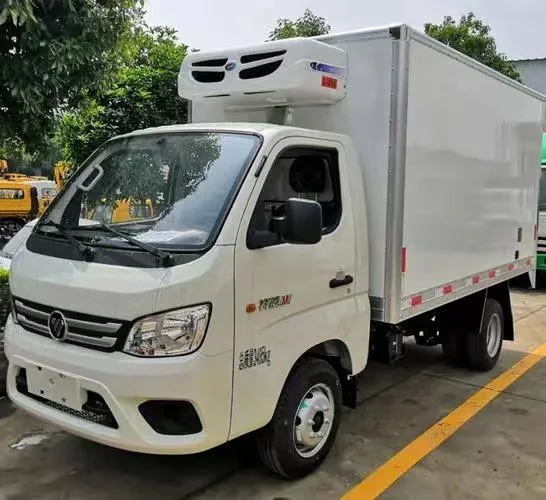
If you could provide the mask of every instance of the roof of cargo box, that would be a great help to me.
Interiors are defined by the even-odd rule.
[[[546,102],[546,97],[413,28],[407,24],[399,23],[384,26],[329,34],[306,38],[294,38],[241,46],[232,46],[219,49],[188,54],[182,62],[178,78],[178,92],[180,96],[194,103],[213,103],[230,110],[250,110],[283,106],[298,107],[335,104],[345,98],[349,73],[346,42],[357,42],[376,39],[409,40],[422,43],[506,84]]]
[[[405,28],[410,30],[414,30],[411,26],[403,23],[395,23],[393,24],[385,25],[360,29],[336,32],[310,37],[319,40],[340,39],[347,38],[357,38],[363,36],[367,36],[367,37],[378,34],[383,34],[396,33]]]

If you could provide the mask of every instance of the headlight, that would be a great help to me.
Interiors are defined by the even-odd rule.
[[[211,305],[200,305],[193,307],[185,308],[151,316],[138,320],[131,329],[123,350],[129,354],[144,357],[150,357],[173,356],[189,354],[199,349],[204,339],[208,327]]]

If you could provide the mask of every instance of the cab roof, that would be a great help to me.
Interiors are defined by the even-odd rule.
[[[210,131],[255,134],[259,134],[265,137],[283,136],[287,135],[302,136],[302,137],[319,134],[323,137],[335,140],[343,136],[341,134],[319,130],[266,123],[242,122],[213,122],[211,123],[197,123],[162,126],[138,130],[125,134],[114,137],[113,139],[127,138],[146,135],[176,133],[206,131]]]

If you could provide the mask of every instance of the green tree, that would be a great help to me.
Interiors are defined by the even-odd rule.
[[[477,18],[473,12],[463,15],[458,22],[450,16],[446,16],[441,24],[425,23],[425,33],[430,36],[503,74],[515,80],[520,81],[520,76],[512,63],[507,58],[504,54],[498,52],[495,40],[491,33],[491,28],[481,20]]]
[[[108,88],[92,96],[92,91],[87,91],[87,97],[78,109],[64,112],[60,118],[56,134],[56,141],[62,149],[66,160],[79,164],[86,158],[103,142],[113,136],[143,128],[187,122],[187,103],[177,95],[177,79],[181,63],[186,53],[187,47],[178,43],[175,31],[169,28],[159,27],[150,28],[142,26],[135,29],[131,39],[125,48],[123,58]]]
[[[330,33],[331,27],[326,22],[324,18],[313,14],[310,9],[306,9],[303,15],[294,21],[286,18],[279,19],[275,28],[269,33],[269,41],[299,37],[311,37]]]
[[[163,27],[148,27],[143,25],[136,27],[124,48],[120,64],[107,88],[93,95],[90,90],[78,109],[64,112],[60,118],[55,138],[56,143],[62,148],[64,158],[77,167],[107,140],[114,136],[145,128],[187,122],[187,102],[178,96],[177,81],[181,63],[188,49],[177,41],[175,30]],[[162,172],[163,167],[176,172],[177,197],[189,196],[206,177],[208,170],[220,153],[220,142],[213,133],[197,139],[176,137],[163,141],[161,162],[145,148],[131,153],[115,153],[101,163],[105,173],[95,188],[86,195],[85,203],[89,209],[101,204],[115,207],[121,199],[129,198],[143,202],[149,198],[155,204],[169,203],[167,181]]]
[[[60,150],[50,141],[45,141],[39,151],[33,150],[29,151],[21,140],[15,137],[13,137],[3,141],[0,147],[0,158],[8,161],[8,171],[20,173],[28,175],[44,175],[52,178],[53,174],[52,170],[54,164],[61,156]]]
[[[38,148],[42,139],[52,130],[56,111],[63,106],[70,106],[80,98],[82,89],[99,86],[111,68],[116,65],[116,47],[124,38],[129,30],[142,15],[143,0],[11,0],[0,2],[0,144],[6,139],[16,137],[24,142],[27,149]]]

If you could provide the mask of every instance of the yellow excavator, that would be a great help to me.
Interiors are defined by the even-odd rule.
[[[60,191],[63,186],[65,181],[68,177],[72,168],[72,166],[69,162],[60,161],[55,164],[54,169],[54,180],[57,186],[57,189]]]
[[[31,176],[7,172],[7,164],[6,160],[0,160],[0,224],[4,226],[10,226],[9,232],[16,231],[29,220],[40,216],[70,176],[72,166],[69,162],[59,161],[54,165],[54,183],[45,177]],[[151,200],[146,200],[144,203],[129,198],[118,200],[114,207],[104,204],[100,204],[95,208],[81,215],[92,220],[99,220],[106,223],[117,223],[134,221],[152,217],[154,213],[154,208]]]
[[[42,176],[30,176],[8,171],[8,162],[0,158],[0,239],[9,238],[19,230],[27,222],[40,216],[45,210],[57,193],[57,188],[54,182]]]

